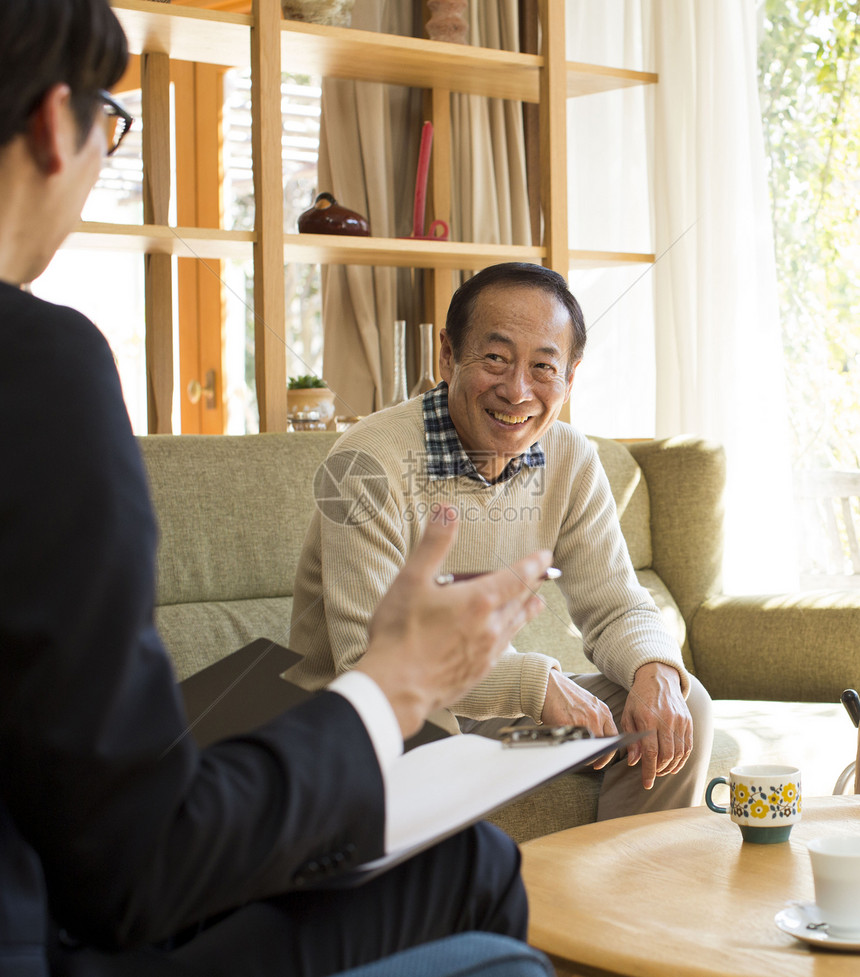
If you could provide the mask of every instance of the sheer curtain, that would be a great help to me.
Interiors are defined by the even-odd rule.
[[[657,71],[661,79],[645,93],[601,95],[603,110],[572,103],[569,112],[571,239],[574,246],[655,251],[658,259],[650,272],[635,271],[611,275],[580,282],[586,311],[603,317],[592,321],[590,343],[574,389],[573,421],[588,431],[618,436],[697,434],[721,442],[727,453],[725,589],[734,593],[788,589],[796,585],[786,405],[756,72],[756,9],[749,0],[568,0],[568,58]],[[589,146],[602,144],[608,139],[612,169],[623,181],[595,192]],[[609,202],[602,227],[579,200]],[[628,378],[627,393],[608,378],[613,360],[621,378]],[[640,244],[646,223],[650,225],[650,244]],[[600,402],[607,394],[620,400],[608,408]],[[590,154],[591,167],[576,157]],[[644,377],[653,368],[653,388]]]
[[[421,93],[397,86],[325,79],[322,86],[320,151],[318,170],[319,190],[332,192],[341,204],[368,217],[373,236],[394,238],[411,232],[411,205],[417,162]],[[394,320],[405,316],[398,313],[398,272],[395,268],[324,265],[322,275],[324,334],[323,375],[337,396],[336,411],[345,415],[364,415],[382,407],[391,392],[393,373],[392,357]],[[353,28],[411,35],[413,28],[413,5],[377,0],[357,0],[352,15]]]
[[[524,130],[521,105],[515,102],[456,93],[452,98],[452,126],[453,158],[451,231],[453,240],[506,244],[531,244],[531,237],[526,180]],[[468,7],[470,45],[514,51],[520,50],[518,0],[497,0],[493,4],[473,2]]]
[[[648,163],[654,90],[651,85],[567,100],[569,237],[571,248],[652,253],[651,176]],[[586,356],[576,375],[571,403],[572,423],[586,432],[609,437],[651,437],[655,430],[655,377],[653,276],[650,264],[570,271],[570,287],[583,306],[588,332]],[[643,70],[642,0],[568,0],[566,12],[567,54],[570,60]]]

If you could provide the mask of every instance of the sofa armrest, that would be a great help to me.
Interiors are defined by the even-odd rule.
[[[837,702],[844,689],[860,687],[860,655],[857,650],[860,637],[860,591],[815,591],[787,595],[715,597],[704,602],[694,617],[688,633],[695,672],[713,698],[783,701]]]
[[[688,436],[628,444],[628,448],[644,473],[650,500],[652,567],[668,587],[688,625],[702,601],[721,592],[721,573],[723,546],[723,493],[725,481],[725,453],[720,445],[700,438]]]

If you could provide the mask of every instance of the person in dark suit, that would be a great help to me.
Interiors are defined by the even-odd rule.
[[[469,829],[358,888],[325,888],[325,882],[383,853],[385,818],[383,769],[433,709],[452,701],[487,673],[514,631],[538,611],[534,590],[550,559],[542,552],[475,583],[440,589],[434,579],[456,532],[456,513],[443,506],[374,617],[361,668],[258,730],[199,750],[188,732],[170,662],[153,624],[155,521],[110,350],[95,326],[74,311],[40,301],[20,288],[40,274],[76,220],[106,154],[115,148],[131,120],[107,92],[127,65],[126,39],[106,0],[4,0],[0,7],[0,603],[0,975],[324,975],[360,966],[362,975],[405,973],[549,974],[544,958],[524,945],[526,904],[514,842],[487,824]]]

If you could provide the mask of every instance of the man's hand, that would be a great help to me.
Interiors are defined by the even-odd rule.
[[[617,730],[610,710],[606,704],[565,676],[556,669],[551,669],[549,676],[545,701],[541,717],[543,723],[549,725],[578,725],[587,727],[594,737],[617,736]],[[615,750],[591,764],[596,770],[604,767],[614,756]]]
[[[641,760],[643,788],[650,790],[656,777],[675,773],[681,769],[690,755],[693,744],[693,728],[692,719],[681,691],[680,677],[676,669],[663,663],[654,662],[641,666],[636,672],[621,720],[623,732],[651,731],[645,738],[631,744],[628,750],[628,764],[632,766]]]
[[[551,553],[545,550],[519,561],[511,567],[467,581],[443,587],[435,582],[457,530],[457,510],[447,506],[438,506],[422,538],[376,610],[369,626],[367,651],[356,667],[374,679],[390,701],[405,738],[417,732],[431,711],[454,702],[486,676],[515,633],[541,610],[544,604],[537,595],[542,577],[551,562]]]

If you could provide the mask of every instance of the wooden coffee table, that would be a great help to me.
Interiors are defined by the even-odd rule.
[[[639,977],[766,977],[849,977],[860,975],[860,954],[814,948],[778,930],[773,916],[790,902],[814,902],[814,886],[805,842],[817,836],[841,833],[860,833],[860,796],[809,798],[788,842],[774,845],[743,844],[737,825],[704,807],[624,818],[570,829],[523,844],[523,873],[530,902],[529,942],[551,955],[561,974]]]

